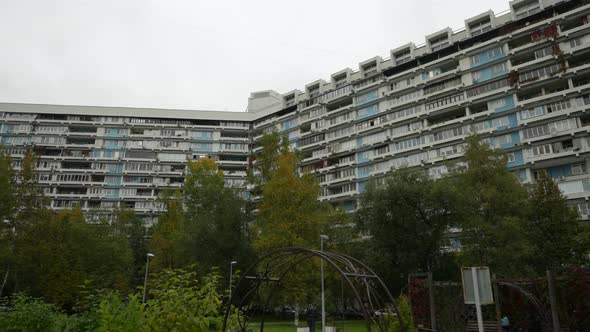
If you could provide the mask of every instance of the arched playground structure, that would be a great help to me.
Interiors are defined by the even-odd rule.
[[[361,304],[360,308],[368,332],[375,331],[375,325],[380,332],[392,331],[391,320],[387,319],[375,319],[373,313],[378,310],[389,308],[395,315],[402,332],[407,330],[400,314],[395,300],[381,279],[368,267],[357,259],[343,254],[296,247],[286,247],[275,251],[263,257],[245,271],[236,286],[228,303],[225,314],[222,331],[229,332],[228,320],[232,309],[232,305],[238,309],[238,325],[237,330],[241,332],[254,331],[249,326],[251,317],[244,314],[244,308],[256,298],[262,306],[259,332],[264,332],[266,314],[271,308],[273,297],[285,278],[303,263],[317,257],[341,277],[343,284],[350,289],[357,303]]]

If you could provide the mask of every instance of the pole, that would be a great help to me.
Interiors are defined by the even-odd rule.
[[[326,319],[325,310],[324,278],[324,266],[323,257],[321,260],[321,308],[322,328],[321,332],[325,332]],[[323,239],[328,237],[324,235],[320,235],[320,250],[323,254]]]
[[[428,278],[429,296],[429,300],[431,320],[431,329],[436,331],[436,317],[435,304],[434,289],[434,285],[432,272],[428,272]]]
[[[480,332],[484,332],[483,324],[483,320],[481,308],[481,304],[479,290],[477,275],[477,269],[474,267],[471,268],[474,291],[474,292],[476,311],[478,326],[478,331]]]
[[[550,270],[547,270],[546,272],[548,284],[548,288],[550,300],[551,312],[552,316],[553,328],[554,332],[559,332],[560,330],[560,325],[555,291],[552,278],[552,274]]]
[[[496,314],[497,328],[498,332],[502,332],[501,319],[501,308],[499,292],[498,287],[496,274],[494,273],[492,277],[493,293],[494,293],[495,303],[495,310]]]
[[[144,279],[144,285],[143,294],[142,303],[145,303],[146,299],[147,284],[149,265],[150,257],[153,257],[154,255],[150,253],[149,253],[145,256],[147,256],[146,261],[146,269]]]
[[[230,261],[230,267],[229,284],[229,301],[231,302],[232,297],[232,288],[233,270],[233,265],[237,263],[236,261],[232,261],[231,263]],[[230,302],[230,306],[231,304]]]

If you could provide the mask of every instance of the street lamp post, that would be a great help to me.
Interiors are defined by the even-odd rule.
[[[144,280],[144,285],[143,294],[142,303],[145,303],[146,299],[147,281],[148,276],[149,264],[150,258],[155,256],[154,254],[150,253],[148,253],[147,256],[146,264],[146,268]]]
[[[233,265],[238,263],[236,262],[238,261],[231,261],[230,263],[230,267],[229,284],[229,300],[227,301],[231,301],[232,295],[232,288],[233,270]],[[231,303],[230,304],[231,306]]]
[[[321,260],[321,304],[322,332],[325,332],[326,319],[325,308],[325,300],[324,279],[324,266],[323,257]],[[320,234],[320,250],[323,254],[323,240],[329,240],[328,236],[322,234],[321,236]]]

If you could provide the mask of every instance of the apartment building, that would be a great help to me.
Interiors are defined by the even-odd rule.
[[[590,156],[590,46],[590,5],[583,1],[521,0],[509,2],[510,10],[497,14],[489,11],[465,20],[465,27],[456,31],[447,28],[426,36],[424,44],[409,43],[391,50],[387,58],[375,57],[362,62],[356,70],[347,68],[332,74],[329,81],[320,79],[306,85],[304,89],[281,94],[271,90],[251,93],[247,112],[218,112],[17,104],[0,103],[0,141],[12,156],[17,168],[26,148],[33,147],[39,156],[38,179],[56,209],[78,206],[91,210],[129,207],[148,217],[160,208],[157,201],[158,192],[164,188],[181,186],[186,161],[212,157],[226,173],[228,185],[242,186],[251,155],[259,150],[262,134],[276,130],[286,135],[294,148],[302,153],[301,170],[315,174],[321,183],[321,199],[350,211],[356,210],[358,197],[369,183],[400,167],[420,167],[436,178],[448,173],[447,162],[461,157],[465,138],[476,132],[491,146],[504,150],[508,157],[508,166],[523,183],[532,183],[542,171],[556,179],[562,191],[586,219],[589,213],[590,178],[588,160]]]

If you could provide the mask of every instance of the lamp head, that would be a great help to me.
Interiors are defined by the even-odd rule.
[[[148,252],[147,257],[154,257],[155,255],[151,253],[149,253]]]
[[[237,261],[231,261],[230,265],[232,265],[237,264]]]
[[[324,240],[329,240],[329,237],[326,235],[322,235],[324,234],[320,235],[320,238]]]

